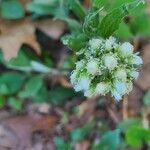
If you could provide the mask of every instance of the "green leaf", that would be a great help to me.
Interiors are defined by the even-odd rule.
[[[101,22],[100,12],[101,12],[103,8],[99,8],[99,10],[95,11],[91,11],[85,18],[85,20],[83,26],[83,30],[86,35],[90,36],[94,36],[98,35],[99,32],[98,29],[99,31],[98,27],[100,20]]]
[[[25,13],[22,5],[19,1],[20,0],[5,0],[1,2],[1,7],[0,5],[1,12],[1,16],[6,19],[19,19],[24,17]]]
[[[148,90],[144,96],[144,103],[146,106],[150,106],[150,89],[149,92]]]
[[[75,141],[84,140],[82,139],[86,138],[87,135],[88,137],[88,135],[94,127],[95,125],[95,121],[93,121],[87,124],[83,127],[81,128],[77,128],[71,132],[71,137],[72,141],[77,142]]]
[[[39,0],[33,0],[33,1],[27,4],[27,10],[32,12],[35,13],[39,14],[40,15],[48,15],[52,13],[58,5],[58,0],[45,0],[47,1]]]
[[[72,50],[76,52],[80,50],[81,50],[81,49],[86,47],[86,43],[88,39],[87,38],[85,35],[86,34],[74,34],[72,35],[68,35],[63,37],[62,40],[63,44],[66,45]]]
[[[115,32],[115,36],[122,39],[129,39],[133,37],[133,35],[131,31],[130,32],[130,28],[127,23],[126,25],[123,21],[121,24],[120,22],[119,29]]]
[[[104,17],[99,25],[99,34],[103,37],[105,38],[111,36],[119,27],[119,25],[124,17],[132,10],[138,6],[142,1],[141,0],[137,0],[135,1],[130,3],[124,4],[122,6],[115,9],[109,13]]]
[[[40,102],[47,101],[48,97],[48,92],[43,82],[43,78],[42,77],[38,75],[35,75],[30,78],[29,79],[26,83],[24,89],[19,93],[19,97],[22,98],[32,98],[32,100],[34,100],[36,102]]]
[[[0,96],[0,108],[2,108],[6,103],[6,98],[5,100],[4,96]]]
[[[50,100],[50,101],[56,105],[62,104],[68,100],[68,98],[70,98],[74,96],[75,96],[74,90],[70,88],[62,87],[55,87],[55,88],[51,90],[49,94]]]
[[[7,62],[8,65],[22,67],[30,66],[31,61],[38,60],[39,60],[38,56],[33,50],[26,46],[22,46],[19,51],[16,57],[13,58],[8,61],[10,62]]]
[[[126,132],[128,129],[129,128],[136,126],[140,126],[138,127],[142,126],[141,120],[139,119],[137,119],[133,118],[135,119],[130,119],[123,121],[120,123],[119,123],[117,128],[121,130],[122,132]]]
[[[9,94],[13,94],[17,92],[22,86],[24,82],[25,78],[25,75],[24,75],[20,73],[14,72],[5,72],[7,73],[2,73],[0,76],[0,94],[6,95]]]
[[[54,139],[54,143],[56,147],[57,150],[72,150],[71,145],[63,140],[61,137],[55,137]]]
[[[119,147],[121,143],[120,134],[120,130],[116,129],[118,130],[110,131],[108,132],[103,135],[99,143],[95,144],[92,148],[92,150],[117,150]]]
[[[22,101],[13,97],[10,97],[8,100],[8,105],[14,109],[18,111],[19,110],[22,108]]]
[[[138,127],[132,127],[128,129],[125,136],[126,138],[127,145],[128,143],[129,145],[137,148],[141,146],[143,143],[144,142],[150,142],[150,130]]]
[[[77,17],[83,21],[86,15],[86,10],[85,9],[81,4],[79,0],[68,0],[68,3],[70,8],[74,13]]]

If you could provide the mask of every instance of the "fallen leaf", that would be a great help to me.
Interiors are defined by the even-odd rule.
[[[53,126],[57,123],[58,119],[56,116],[45,116],[45,117],[34,115],[25,115],[27,116],[22,116],[16,117],[9,119],[4,122],[3,121],[3,126],[9,130],[7,131],[11,131],[11,134],[12,132],[14,139],[13,137],[14,142],[10,143],[12,144],[8,146],[11,147],[17,146],[15,150],[26,149],[28,149],[32,147],[32,133],[36,131],[42,130],[46,131],[46,133],[51,130]],[[8,136],[7,139],[10,139],[10,136]]]
[[[6,59],[10,59],[11,57],[16,56],[17,53],[22,44],[27,44],[31,46],[33,48],[39,52],[40,50],[39,44],[37,43],[35,34],[35,29],[34,24],[30,21],[29,20],[13,21],[12,22],[8,21],[0,20],[0,25],[1,23],[0,29],[1,33],[0,40],[0,47],[4,52],[5,57]]]
[[[9,21],[0,19],[0,47],[4,52],[5,57],[6,59],[10,59],[12,57],[16,56],[17,53],[22,44],[27,44],[33,48],[39,53],[40,51],[40,47],[37,41],[35,34],[36,28],[38,28],[49,36],[54,39],[57,39],[63,33],[65,28],[65,24],[61,21],[56,21],[49,19],[44,20],[36,21],[33,22],[30,18],[26,18],[28,19],[24,19],[15,21]]]

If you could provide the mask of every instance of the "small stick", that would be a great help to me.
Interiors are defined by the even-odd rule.
[[[128,96],[126,94],[123,98],[123,104],[122,102],[123,108],[122,107],[123,111],[122,114],[123,112],[123,120],[127,120],[129,116],[128,115]]]

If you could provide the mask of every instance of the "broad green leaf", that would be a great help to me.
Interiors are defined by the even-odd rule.
[[[74,96],[75,96],[74,90],[70,88],[62,87],[56,87],[50,91],[49,96],[50,102],[51,102],[57,105],[62,104],[68,100],[70,98]]]
[[[144,103],[146,106],[150,106],[150,89],[149,92],[148,90],[144,96]]]
[[[23,90],[19,93],[19,97],[22,98],[32,98],[32,100],[34,100],[36,102],[42,102],[47,100],[48,98],[48,92],[43,82],[43,78],[39,75],[35,75],[33,76],[27,81]]]
[[[19,110],[21,109],[22,105],[22,101],[16,98],[12,97],[11,96],[8,100],[8,105],[14,109],[18,111]]]
[[[19,0],[5,0],[1,2],[0,11],[1,9],[1,16],[6,19],[19,19],[23,17],[24,17],[25,14],[24,9],[22,5]]]
[[[139,0],[137,0],[135,1],[130,3],[124,4],[122,6],[115,9],[109,13],[104,17],[100,23],[98,29],[99,27],[99,34],[103,37],[105,38],[110,36],[119,28],[119,24],[120,24],[122,20],[130,11],[139,6],[139,4],[143,1]]]
[[[119,29],[115,32],[115,36],[122,39],[129,39],[133,37],[133,35],[131,31],[130,32],[130,28],[127,23],[126,25],[123,21],[121,24],[120,22]]]
[[[17,92],[22,86],[24,82],[25,78],[25,75],[24,75],[20,73],[14,72],[5,72],[7,73],[2,73],[0,76],[0,94],[6,95],[9,94],[13,94]]]
[[[0,95],[0,108],[1,108],[5,105],[7,101],[6,101],[5,97]]]
[[[128,143],[129,145],[137,148],[141,146],[143,143],[144,142],[150,142],[150,130],[138,127],[132,127],[128,129],[125,136],[126,138],[127,145]]]
[[[118,130],[110,131],[105,133],[100,140],[100,142],[96,144],[92,147],[92,150],[117,150],[119,147],[121,143],[120,134],[120,130],[116,129]]]
[[[119,123],[117,128],[121,130],[122,132],[126,132],[128,129],[129,128],[136,126],[136,127],[139,126],[139,127],[142,126],[142,123],[140,119],[134,119],[136,118],[132,119],[129,119],[124,121],[120,123]]]
[[[86,47],[86,43],[88,39],[87,38],[84,34],[76,34],[78,35],[75,34],[73,35],[64,36],[62,39],[63,43],[63,44],[68,46],[70,49],[76,52],[80,50],[81,50],[81,49]]]
[[[54,139],[54,143],[57,149],[58,150],[72,150],[71,145],[71,141],[70,143],[66,142],[60,137],[55,137]]]

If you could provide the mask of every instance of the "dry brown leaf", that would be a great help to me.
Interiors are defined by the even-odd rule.
[[[11,22],[12,21],[7,21],[1,20],[0,23],[1,24],[0,29],[1,33],[0,38],[0,49],[1,47],[4,52],[4,56],[5,54],[6,59],[10,59],[11,57],[16,56],[17,52],[21,46],[23,44],[27,44],[29,45],[39,52],[40,48],[38,42],[37,44],[36,38],[34,32],[35,34],[35,28],[33,24],[33,23],[28,20],[15,21]]]
[[[27,115],[25,116],[21,116],[9,119],[4,122],[3,125],[5,128],[10,129],[7,131],[10,131],[14,138],[12,138],[16,141],[10,145],[8,146],[10,147],[14,147],[14,143],[15,143],[15,147],[17,144],[17,148],[14,150],[18,150],[27,148],[31,148],[32,142],[32,133],[38,130],[42,130],[47,131],[51,130],[53,126],[57,123],[58,118],[55,116],[48,116],[44,117],[33,115]],[[7,139],[11,138],[10,137],[9,135]],[[7,145],[6,146],[7,148]]]
[[[64,23],[60,21],[54,21],[50,19],[46,20],[38,21],[34,22],[32,21],[28,18],[29,19],[25,19],[17,21],[12,21],[0,20],[0,47],[4,52],[6,59],[10,59],[12,57],[16,56],[18,49],[20,48],[22,44],[28,44],[38,52],[40,52],[40,47],[36,39],[35,32],[36,28],[38,28],[40,29],[49,36],[50,36],[55,39],[59,37],[63,32],[65,27]]]

